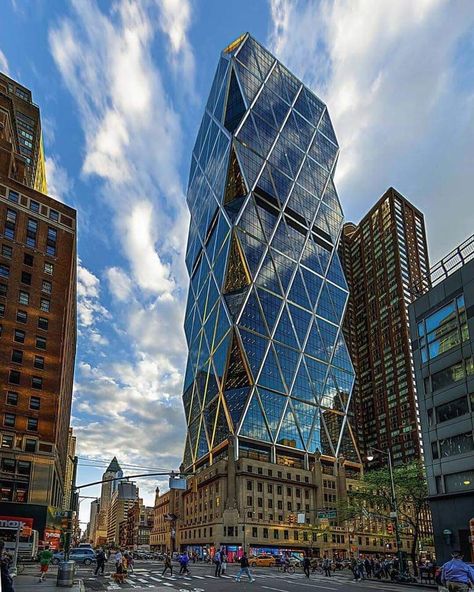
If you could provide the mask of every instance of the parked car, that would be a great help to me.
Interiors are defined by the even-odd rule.
[[[92,549],[88,548],[75,548],[70,550],[69,556],[69,560],[73,560],[77,563],[85,565],[90,565],[96,561],[95,553]],[[64,561],[64,552],[58,552],[53,555],[52,563],[56,565],[63,561]]]
[[[260,554],[249,558],[249,563],[251,567],[263,566],[261,567],[276,566],[276,560],[274,556],[270,554]]]

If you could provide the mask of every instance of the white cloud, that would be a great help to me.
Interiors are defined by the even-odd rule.
[[[474,25],[474,12],[469,2],[460,2],[453,6],[439,0],[372,2],[366,0],[307,2],[272,0],[271,5],[273,24],[270,40],[274,53],[327,102],[341,148],[336,178],[343,206],[347,215],[358,220],[390,185],[395,186],[426,213],[431,239],[431,249],[437,258],[472,231],[473,217],[459,215],[470,203],[474,172],[466,163],[474,158],[474,122],[466,113],[472,113],[473,87],[461,80],[463,73],[456,71],[456,63],[462,42]],[[454,230],[450,233],[443,232],[446,225]]]
[[[9,75],[9,68],[8,61],[4,53],[0,50],[0,71],[1,71],[6,74]]]
[[[45,160],[46,173],[48,188],[48,194],[59,201],[64,202],[66,198],[70,193],[72,189],[72,182],[65,168],[60,165],[58,157],[52,156],[48,156]]]
[[[95,328],[96,323],[110,318],[110,314],[106,308],[100,303],[100,281],[96,276],[82,265],[79,260],[77,268],[77,307],[79,328],[84,328],[90,330],[89,334],[93,334],[97,335],[97,331]],[[99,341],[96,336],[93,340],[97,344]]]
[[[121,268],[115,267],[111,267],[106,271],[106,275],[109,285],[109,289],[115,298],[120,301],[123,302],[127,301],[132,295],[132,283],[130,278]]]

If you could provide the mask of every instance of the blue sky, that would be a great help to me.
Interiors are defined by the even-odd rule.
[[[449,4],[440,0],[380,0],[301,1],[265,0],[132,0],[103,1],[13,0],[3,2],[0,32],[0,68],[30,88],[42,112],[50,194],[77,208],[79,220],[78,347],[73,415],[79,446],[81,483],[96,480],[113,454],[134,473],[144,467],[169,469],[180,465],[184,434],[181,389],[186,350],[182,324],[188,282],[183,262],[188,220],[184,194],[191,150],[221,49],[243,32],[250,31],[327,102],[341,147],[336,182],[347,219],[357,221],[391,184],[425,212],[431,258],[433,262],[473,232],[474,138],[474,7],[469,0]],[[141,493],[149,503],[156,481],[141,481]],[[82,506],[81,519],[87,519],[87,501]],[[83,491],[92,496],[97,488]]]

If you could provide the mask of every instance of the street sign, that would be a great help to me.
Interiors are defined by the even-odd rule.
[[[318,513],[318,517],[320,520],[325,519],[335,519],[337,516],[337,511],[335,510],[330,510],[326,511],[319,511]]]
[[[169,487],[171,491],[171,489],[178,490],[186,490],[187,488],[187,480],[182,478],[170,477],[169,480]]]

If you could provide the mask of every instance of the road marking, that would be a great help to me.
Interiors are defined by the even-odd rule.
[[[277,588],[265,586],[262,586],[262,588],[275,591],[278,592],[289,592],[288,590]]]
[[[204,577],[202,576],[196,575],[192,576],[197,579],[204,579]]]
[[[163,581],[159,578],[153,576],[149,576],[149,580],[150,579],[154,581],[160,582]]]
[[[314,588],[318,588],[326,590],[338,590],[338,588],[331,587],[326,585],[322,586],[317,584],[312,584],[300,582],[299,581],[298,586],[304,586]],[[293,582],[286,580],[286,584],[287,583],[291,584]]]

